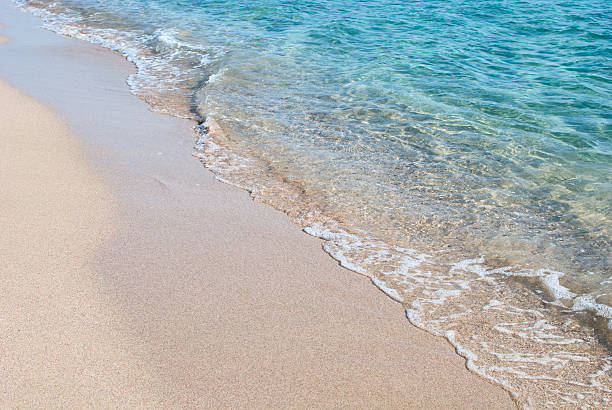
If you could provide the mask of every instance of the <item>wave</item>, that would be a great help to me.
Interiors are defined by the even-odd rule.
[[[350,231],[340,223],[308,205],[299,194],[299,189],[269,175],[262,177],[266,165],[259,160],[245,157],[226,147],[223,132],[213,119],[199,126],[195,154],[221,181],[247,190],[256,201],[269,204],[284,211],[307,233],[324,240],[323,249],[342,266],[370,278],[373,284],[392,299],[404,305],[408,320],[415,326],[448,340],[465,359],[470,370],[502,386],[511,393],[518,404],[526,408],[580,403],[596,407],[609,404],[611,357],[592,327],[580,325],[571,313],[589,308],[591,312],[603,313],[610,328],[610,313],[605,304],[586,304],[582,301],[595,302],[591,296],[578,296],[559,283],[563,273],[549,270],[521,270],[516,267],[490,268],[483,257],[451,262],[442,254],[434,256],[384,242],[364,231]],[[508,283],[514,279],[537,281],[528,287],[520,283]]]

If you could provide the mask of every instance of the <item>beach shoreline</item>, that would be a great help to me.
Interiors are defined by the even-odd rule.
[[[413,327],[405,318],[402,307],[381,293],[367,279],[342,268],[321,251],[321,241],[302,233],[279,211],[253,202],[245,192],[220,183],[192,157],[191,122],[151,112],[147,105],[130,94],[123,81],[133,68],[115,53],[80,41],[61,37],[38,28],[37,19],[14,10],[8,0],[1,3],[3,35],[12,40],[0,46],[0,79],[2,114],[2,176],[6,194],[1,217],[9,229],[3,236],[3,279],[2,368],[9,377],[2,377],[0,402],[7,406],[104,405],[206,407],[331,407],[409,407],[514,408],[508,393],[468,371],[447,341]]]

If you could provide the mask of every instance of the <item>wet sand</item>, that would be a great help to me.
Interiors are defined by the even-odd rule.
[[[3,407],[327,407],[514,408],[508,393],[471,373],[449,344],[408,324],[401,305],[388,298],[363,277],[340,267],[321,250],[321,241],[303,233],[281,213],[252,201],[247,193],[220,183],[191,156],[192,138],[190,122],[151,112],[145,103],[130,95],[123,81],[133,68],[118,55],[86,43],[61,37],[38,28],[37,18],[12,10],[10,1],[0,1],[1,34],[11,39],[0,47],[0,181],[2,187],[0,265],[0,402]]]

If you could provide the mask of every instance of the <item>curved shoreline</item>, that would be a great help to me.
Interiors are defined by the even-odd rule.
[[[140,406],[313,406],[514,407],[507,393],[467,371],[462,360],[446,342],[408,325],[397,305],[376,291],[368,281],[342,268],[320,251],[321,242],[300,232],[279,212],[252,202],[244,192],[219,183],[191,155],[190,123],[150,112],[149,107],[129,94],[123,81],[130,67],[114,53],[37,29],[35,18],[13,11],[5,1],[0,6],[11,41],[0,48],[2,78],[54,109],[53,121],[66,123],[79,149],[66,152],[45,121],[15,122],[15,114],[42,119],[34,108],[41,105],[27,97],[13,97],[20,93],[3,85],[4,123],[11,124],[23,139],[21,151],[2,151],[16,160],[15,171],[29,178],[15,186],[18,193],[29,192],[34,166],[42,172],[41,191],[48,194],[57,185],[67,189],[50,200],[35,194],[12,199],[12,211],[2,211],[8,219],[22,208],[45,211],[53,203],[59,210],[59,219],[28,220],[24,225],[15,225],[15,235],[30,243],[80,247],[93,241],[83,262],[72,251],[53,263],[53,272],[76,272],[67,286],[49,287],[50,304],[26,279],[34,271],[25,264],[22,271],[14,269],[29,259],[42,269],[38,280],[50,280],[45,262],[17,244],[2,275],[13,282],[2,291],[25,289],[41,302],[35,306],[22,306],[34,316],[47,310],[44,328],[31,321],[17,325],[35,338],[30,345],[16,344],[15,338],[2,342],[3,350],[13,353],[24,347],[21,360],[10,365],[12,378],[3,379],[0,400],[7,405],[118,404]],[[71,206],[86,218],[75,223],[86,242],[70,236]],[[79,307],[84,302],[109,312],[98,317]],[[52,169],[55,165],[65,167],[85,188]],[[87,191],[98,183],[109,192],[109,197]],[[105,204],[110,204],[111,216],[96,223]],[[81,360],[76,368],[62,349],[68,349]],[[14,309],[19,300],[5,299],[8,309]],[[54,307],[73,314],[53,316]],[[35,159],[18,161],[24,151]],[[33,358],[40,370],[25,365]],[[2,131],[4,142],[15,135]]]
[[[482,265],[482,261],[475,260],[467,260],[454,264],[450,271],[450,275],[441,275],[445,281],[442,286],[438,288],[438,291],[434,292],[434,298],[425,298],[424,302],[422,297],[417,296],[415,301],[410,294],[406,299],[412,301],[412,306],[406,305],[406,312],[411,322],[419,327],[423,328],[436,335],[445,336],[462,356],[466,358],[470,369],[484,377],[497,382],[503,385],[516,392],[518,401],[522,402],[529,399],[528,394],[526,398],[524,393],[539,390],[543,392],[538,398],[543,399],[546,395],[551,396],[547,392],[554,389],[556,386],[546,388],[538,387],[536,390],[529,386],[533,384],[529,377],[533,375],[518,376],[522,379],[528,379],[526,388],[516,390],[509,387],[510,386],[505,377],[498,378],[489,374],[489,368],[486,366],[493,364],[492,369],[493,374],[505,368],[501,365],[496,363],[496,358],[504,357],[509,355],[495,348],[499,346],[505,346],[505,341],[491,336],[490,340],[485,337],[487,345],[488,354],[493,355],[492,360],[484,360],[484,366],[475,365],[476,358],[482,359],[482,355],[477,350],[476,354],[465,347],[464,342],[458,337],[461,333],[449,332],[442,328],[425,324],[419,317],[419,310],[431,308],[435,310],[438,302],[442,302],[450,295],[457,291],[452,288],[456,285],[463,289],[466,285],[472,287],[468,283],[476,281],[489,280],[496,275],[519,276],[534,276],[520,272],[507,272],[502,269],[490,269]],[[599,346],[597,346],[597,352],[598,358],[594,362],[597,368],[595,372],[591,371],[594,366],[586,366],[573,373],[559,377],[556,373],[558,368],[555,363],[560,362],[564,367],[567,362],[568,352],[562,349],[559,357],[553,355],[551,363],[548,351],[541,351],[541,346],[535,346],[535,349],[527,349],[527,353],[522,351],[517,355],[512,349],[513,346],[509,346],[511,353],[515,354],[516,358],[511,358],[508,360],[518,363],[519,371],[523,361],[527,361],[531,363],[537,363],[541,362],[548,367],[552,367],[553,372],[552,375],[545,375],[536,371],[536,380],[546,380],[542,384],[546,385],[550,381],[563,383],[569,380],[574,380],[574,376],[580,375],[580,380],[587,380],[577,385],[583,387],[593,387],[597,389],[603,387],[604,392],[607,384],[604,379],[603,385],[599,379],[602,375],[605,380],[606,372],[610,369],[602,362],[602,368],[598,367],[602,356],[605,360],[605,355],[601,356]],[[592,335],[585,333],[586,338],[582,340],[580,335],[574,331],[575,329],[559,320],[555,320],[545,323],[546,326],[550,326],[552,321],[552,329],[558,328],[561,333],[557,332],[555,334],[544,331],[540,327],[541,323],[540,316],[539,318],[536,311],[530,321],[534,327],[520,325],[518,333],[511,328],[503,329],[504,333],[511,334],[514,339],[519,336],[522,331],[527,333],[529,338],[529,333],[537,339],[542,340],[542,337],[547,338],[552,338],[553,342],[552,346],[559,345],[564,345],[576,341],[581,342],[592,339]],[[475,306],[477,311],[490,311],[494,313],[499,310],[503,310],[504,303],[496,298],[491,299],[491,290],[483,292],[481,288],[480,293],[487,298],[483,306]],[[328,251],[337,243],[330,248],[326,243],[325,249],[344,266],[359,272],[364,270],[359,264],[352,263],[348,263],[344,254],[348,249],[336,249],[332,252]],[[385,280],[388,279],[395,281],[401,280],[406,283],[406,278],[397,278],[395,273],[399,273],[404,266],[399,266],[397,270],[390,272],[382,272]],[[550,279],[558,278],[561,274],[558,272],[537,272],[535,277],[542,277]],[[581,351],[578,347],[578,355],[574,356],[578,362],[590,362],[590,360],[585,360],[585,354],[588,358],[589,349]],[[527,303],[520,306],[508,306],[511,308],[518,308],[518,311],[532,312],[533,303]],[[460,281],[452,275],[457,268],[466,270],[468,276],[462,277]],[[426,276],[427,272],[418,272],[407,279],[411,281],[414,280],[418,282],[423,279],[422,274]],[[381,290],[389,289],[386,283],[378,279],[378,282],[374,282]],[[579,391],[568,395],[562,400],[572,402],[574,393],[580,396],[583,392]],[[285,210],[287,207],[275,206],[274,197],[271,202],[266,200],[265,195],[263,203],[270,203],[277,208]],[[490,329],[486,328],[484,331],[485,335],[492,335],[496,329]],[[325,239],[325,236],[334,235],[333,231],[316,235]],[[555,299],[552,303],[554,309],[561,306],[555,295]],[[217,177],[217,178],[232,185],[232,181]],[[468,306],[472,304],[472,298],[467,297]],[[444,314],[459,315],[453,311],[448,313],[442,312]],[[430,290],[425,286],[424,293],[429,294]],[[397,297],[391,297],[397,300],[403,298],[395,293]],[[585,394],[590,398],[593,393],[590,391]],[[554,296],[556,289],[552,290],[548,289]],[[489,321],[480,319],[481,324]],[[411,255],[407,255],[412,264]],[[340,236],[347,236],[342,231]],[[542,303],[550,303],[544,299]],[[254,197],[260,199],[256,193]],[[521,293],[516,296],[522,298]],[[507,323],[500,323],[503,325],[510,325]],[[450,309],[454,309],[451,303]],[[465,303],[461,303],[462,308]],[[519,380],[524,384],[524,380]],[[400,255],[405,252],[399,252]],[[411,308],[417,306],[417,309]],[[426,312],[422,310],[421,314]],[[392,275],[388,278],[385,276]],[[486,303],[490,300],[491,303]],[[467,336],[470,336],[469,331]]]

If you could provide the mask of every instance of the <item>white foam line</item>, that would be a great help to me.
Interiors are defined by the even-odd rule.
[[[396,290],[388,287],[387,288],[386,283],[376,278],[372,277],[371,280],[377,287],[390,297],[398,302],[402,303],[405,301],[404,300]]]

